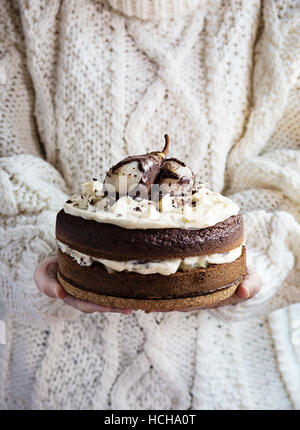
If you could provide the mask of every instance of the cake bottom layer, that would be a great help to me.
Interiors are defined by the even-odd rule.
[[[206,268],[202,268],[178,272],[167,276],[159,274],[153,274],[145,275],[132,272],[124,272],[108,273],[105,267],[100,262],[95,262],[89,266],[80,266],[73,258],[68,255],[58,251],[58,269],[63,278],[79,288],[99,294],[110,296],[125,297],[135,299],[163,299],[189,297],[198,296],[204,293],[220,289],[230,285],[243,277],[246,273],[246,250],[244,246],[241,256],[232,262],[228,263],[211,265]]]
[[[127,298],[100,294],[95,292],[86,290],[74,285],[70,280],[66,280],[58,271],[57,276],[60,283],[67,293],[81,300],[105,306],[112,306],[117,308],[126,309],[150,311],[173,311],[213,305],[227,299],[235,294],[236,290],[241,283],[243,279],[240,279],[234,282],[230,285],[208,293],[204,293],[200,295],[191,297],[147,299],[143,298]]]

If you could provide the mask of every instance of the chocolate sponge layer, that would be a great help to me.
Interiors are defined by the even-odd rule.
[[[209,265],[206,269],[196,269],[188,271],[180,272],[167,276],[156,274],[144,275],[132,272],[124,272],[108,273],[106,269],[101,263],[95,262],[90,266],[80,266],[74,259],[60,251],[58,255],[59,259],[58,268],[61,277],[74,286],[83,290],[99,294],[104,295],[132,298],[169,298],[192,297],[215,290],[227,287],[241,280],[246,273],[246,250],[243,246],[242,254],[238,259],[230,263]]]
[[[119,261],[138,260],[154,260],[180,258],[226,252],[241,245],[244,237],[243,220],[240,214],[231,217],[211,227],[200,229],[174,229],[170,228],[162,229],[130,229],[122,228],[112,224],[101,223],[67,214],[62,210],[57,214],[56,229],[56,235],[57,239],[72,248],[90,256]]]

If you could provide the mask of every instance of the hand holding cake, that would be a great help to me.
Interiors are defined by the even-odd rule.
[[[237,205],[229,199],[208,189],[205,185],[197,181],[191,169],[181,161],[174,158],[166,159],[170,141],[166,135],[164,151],[128,157],[111,168],[105,178],[104,183],[94,180],[82,186],[82,193],[71,196],[57,216],[56,233],[59,251],[58,258],[58,280],[68,294],[85,301],[118,308],[168,311],[213,306],[233,296],[246,274],[246,252],[244,244],[243,221]]]

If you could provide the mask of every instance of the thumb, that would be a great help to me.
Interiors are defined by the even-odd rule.
[[[236,292],[236,295],[239,299],[244,300],[254,297],[257,294],[261,288],[262,284],[261,280],[259,276],[254,270],[250,269],[248,269],[248,271],[242,283],[238,288]]]
[[[49,257],[44,260],[38,265],[34,274],[34,280],[39,290],[43,293],[52,298],[63,298],[67,295],[61,285],[58,283],[56,275],[58,266],[57,261],[57,257],[55,256],[53,257]]]

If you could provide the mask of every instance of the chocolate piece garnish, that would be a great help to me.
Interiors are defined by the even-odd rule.
[[[111,168],[106,175],[104,182],[103,190],[109,193],[115,192],[118,198],[127,194],[134,198],[140,197],[141,199],[149,198],[151,190],[151,185],[153,185],[165,160],[170,144],[168,135],[164,135],[165,141],[165,146],[161,152],[151,152],[146,154],[130,156],[122,160]],[[125,176],[126,182],[124,185],[124,189],[120,189],[122,185],[119,180],[120,176]]]
[[[170,158],[166,159],[161,169],[157,179],[158,183],[159,183],[162,194],[170,193],[176,196],[183,196],[188,193],[193,189],[195,183],[195,179],[194,175],[192,171],[185,163],[181,161],[176,158]]]

